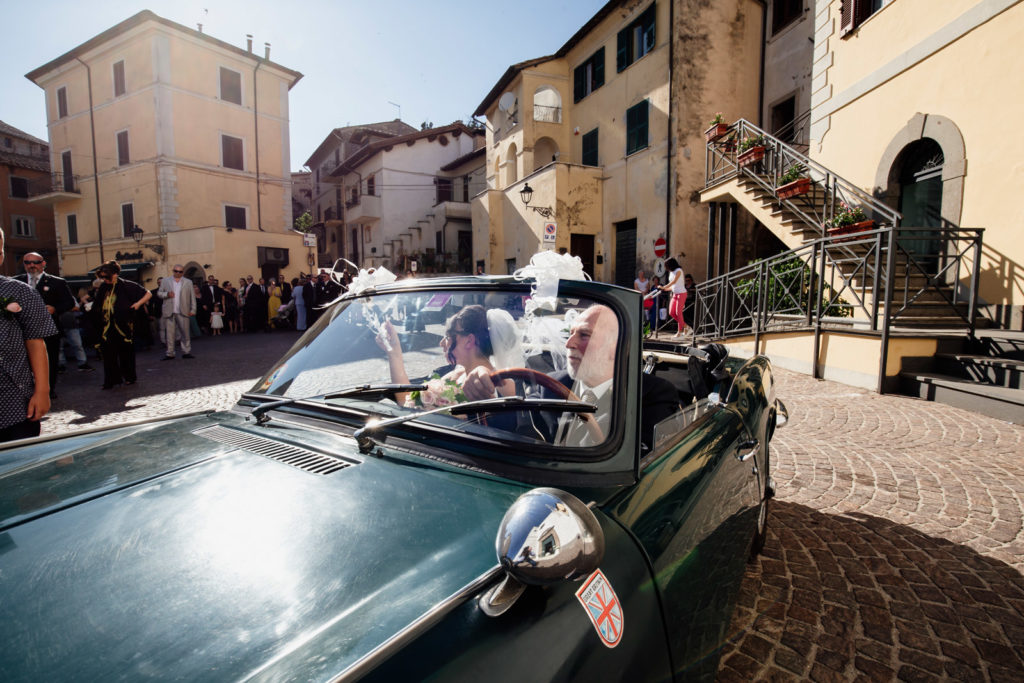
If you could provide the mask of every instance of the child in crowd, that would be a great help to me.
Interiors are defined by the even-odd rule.
[[[221,304],[217,303],[211,313],[211,328],[213,336],[220,336],[224,326],[223,319],[223,312],[221,309]]]

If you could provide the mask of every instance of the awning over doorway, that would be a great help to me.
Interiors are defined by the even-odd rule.
[[[141,284],[140,275],[143,270],[153,266],[153,262],[147,261],[137,263],[121,264],[121,269],[119,277],[134,281]],[[74,275],[66,276],[65,279],[74,294],[79,288],[89,289],[95,279],[95,274],[96,268],[92,268],[86,275]]]

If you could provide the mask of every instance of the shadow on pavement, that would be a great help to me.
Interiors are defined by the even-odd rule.
[[[882,518],[855,513],[828,515],[802,505],[772,500],[769,541],[762,556],[748,567],[718,674],[718,680],[807,679],[830,681],[865,680],[1024,680],[1024,577],[1014,568],[971,549]]]

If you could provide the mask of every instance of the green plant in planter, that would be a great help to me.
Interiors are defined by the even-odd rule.
[[[860,207],[853,207],[842,201],[839,209],[835,214],[832,219],[826,220],[822,225],[827,229],[837,228],[847,226],[867,220],[864,210]]]
[[[712,119],[708,125],[708,127],[715,126],[719,124],[725,123],[724,116],[722,112],[717,112]]]
[[[814,295],[816,291],[815,276],[808,265],[798,257],[792,256],[785,258],[767,259],[769,272],[763,304],[767,311],[805,316],[810,308],[815,307]],[[821,315],[833,317],[853,317],[853,307],[826,285],[823,289],[821,301]],[[751,310],[756,306],[763,282],[757,277],[740,280],[737,284],[736,291],[741,298],[752,301]],[[753,261],[753,266],[764,260]]]
[[[747,137],[740,141],[739,146],[739,152],[741,153],[758,146],[765,146],[765,138],[761,135],[753,137]]]
[[[779,186],[782,186],[802,178],[805,177],[805,167],[801,164],[793,164],[788,168],[786,172],[779,180]]]

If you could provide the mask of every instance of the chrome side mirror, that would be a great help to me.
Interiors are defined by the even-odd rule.
[[[775,423],[776,428],[785,426],[789,420],[789,415],[788,410],[781,399],[776,399],[775,403],[776,425]]]
[[[546,585],[587,576],[597,568],[603,558],[605,547],[603,532],[595,515],[581,500],[566,492],[552,488],[538,488],[525,493],[517,499],[505,514],[496,537],[496,557],[507,574],[503,583],[487,592],[481,599],[480,608],[490,616],[497,616],[511,607],[527,585]]]

